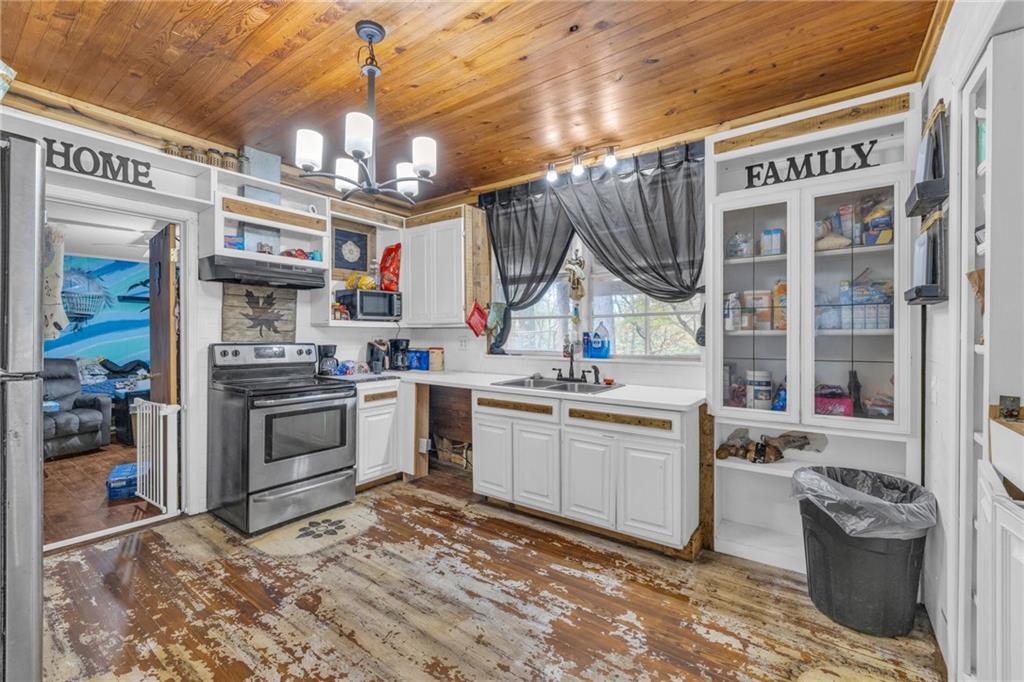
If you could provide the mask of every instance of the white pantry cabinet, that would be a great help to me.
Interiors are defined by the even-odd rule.
[[[508,419],[474,414],[472,427],[474,456],[473,469],[473,488],[475,493],[511,502],[513,498],[512,424]]]
[[[616,457],[614,437],[610,434],[596,434],[567,426],[563,431],[562,462],[562,513],[567,517],[604,528],[615,529],[616,511],[615,469]]]
[[[398,415],[398,381],[389,381],[358,385],[357,391],[358,402],[357,413],[357,430],[356,434],[357,450],[356,480],[359,485],[399,473],[402,469],[400,458],[399,436],[400,430]]]

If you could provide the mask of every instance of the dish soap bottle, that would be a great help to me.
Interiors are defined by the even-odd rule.
[[[610,345],[609,332],[603,321],[601,321],[591,335],[591,358],[600,359],[607,359],[610,355]]]

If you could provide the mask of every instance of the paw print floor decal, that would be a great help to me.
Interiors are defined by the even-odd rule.
[[[344,521],[336,519],[332,520],[313,520],[298,530],[297,538],[318,538],[335,535],[346,526]]]

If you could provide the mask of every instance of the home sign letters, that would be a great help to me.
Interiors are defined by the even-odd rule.
[[[856,158],[844,164],[844,153],[848,147],[843,146],[806,153],[801,156],[791,156],[780,162],[772,161],[756,163],[746,166],[746,188],[761,187],[867,168],[880,165],[871,162],[869,157],[876,147],[878,139],[865,142],[856,143],[850,146]]]
[[[97,151],[85,146],[76,146],[69,142],[44,138],[46,145],[46,165],[53,168],[106,179],[136,186],[153,189],[153,183],[150,177],[151,163],[104,151]]]

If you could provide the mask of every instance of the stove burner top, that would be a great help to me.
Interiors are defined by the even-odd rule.
[[[252,395],[298,394],[305,392],[328,392],[333,391],[342,392],[351,390],[351,382],[320,378],[312,376],[282,378],[278,377],[267,377],[263,378],[222,380],[217,383],[225,387],[240,390]]]

